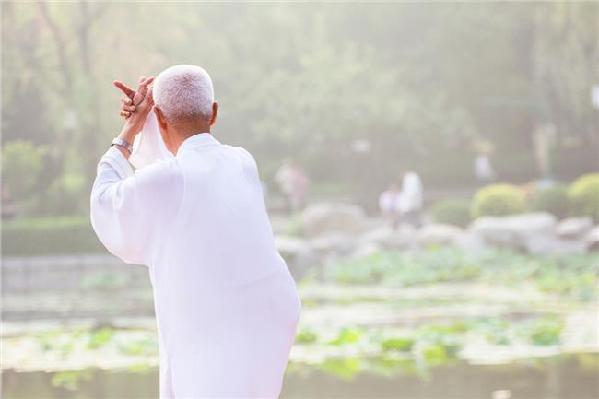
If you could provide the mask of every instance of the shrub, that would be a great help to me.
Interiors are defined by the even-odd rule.
[[[20,201],[27,200],[35,190],[42,171],[44,166],[43,162],[45,150],[41,147],[37,147],[30,142],[23,140],[15,140],[5,144],[2,150],[2,175],[4,183],[15,200]]]
[[[570,202],[567,188],[563,185],[556,185],[549,187],[540,189],[535,191],[532,198],[532,210],[548,212],[559,218],[562,218],[568,215],[570,207]]]
[[[587,216],[592,217],[595,221],[599,221],[599,173],[591,173],[580,177],[570,185],[568,192],[571,204],[572,213],[578,216]]]
[[[500,183],[487,186],[479,190],[475,195],[472,206],[472,213],[473,217],[490,216],[507,216],[523,212],[525,208],[525,197],[523,192],[517,187],[513,185],[504,183]]]
[[[437,203],[431,208],[431,212],[433,220],[438,223],[447,224],[461,227],[465,227],[471,222],[470,210],[471,202],[464,200],[449,200],[445,201],[441,201]]]
[[[38,255],[68,253],[95,252],[107,252],[97,238],[87,217],[47,217],[45,218],[25,218],[3,223],[2,230],[2,254],[6,256],[17,255]]]

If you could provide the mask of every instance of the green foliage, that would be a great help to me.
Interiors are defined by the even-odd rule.
[[[350,380],[356,376],[360,372],[361,368],[361,360],[358,358],[327,358],[320,364],[320,368],[324,371],[345,380]]]
[[[463,336],[468,330],[468,326],[460,321],[452,324],[433,324],[422,326],[417,332],[420,341],[424,343],[422,353],[429,363],[436,364],[456,357],[463,343]]]
[[[316,343],[318,339],[318,335],[314,332],[309,330],[301,330],[297,335],[295,341],[296,344],[303,345],[311,344]]]
[[[15,200],[20,201],[27,200],[36,189],[42,172],[45,150],[43,147],[39,147],[28,141],[22,140],[14,140],[3,145],[2,152],[2,178],[8,192]]]
[[[470,223],[471,219],[470,211],[471,205],[469,201],[463,200],[448,200],[444,201],[441,201],[435,204],[431,209],[432,218],[435,222],[439,223],[452,225],[460,227],[465,227]]]
[[[3,36],[3,137],[9,142],[22,137],[34,143],[50,143],[59,164],[47,184],[53,184],[52,206],[79,209],[85,202],[85,190],[72,189],[63,180],[83,180],[89,185],[98,159],[121,122],[117,113],[118,95],[109,81],[116,77],[133,83],[140,74],[156,74],[174,60],[203,64],[212,75],[224,115],[215,128],[225,142],[247,146],[256,156],[265,180],[269,180],[281,159],[292,154],[306,163],[316,181],[344,181],[361,190],[377,190],[397,169],[396,156],[422,173],[425,182],[468,182],[471,158],[463,150],[471,141],[477,126],[485,126],[484,134],[504,155],[493,160],[499,170],[527,176],[535,172],[530,153],[528,128],[540,112],[546,120],[560,120],[560,129],[580,138],[593,127],[594,115],[588,99],[588,88],[593,86],[597,54],[595,4],[549,4],[499,8],[489,4],[457,8],[449,4],[358,4],[354,7],[315,4],[299,7],[290,3],[270,7],[248,4],[157,5],[149,8],[135,2],[106,4],[102,2],[58,4],[49,3],[3,2]],[[593,146],[583,145],[571,152],[575,161],[567,169],[571,171],[583,169],[580,154],[594,154]],[[371,151],[366,158],[352,152],[351,141],[364,138],[371,140]],[[549,72],[531,84],[530,69],[524,64]],[[139,35],[124,42],[120,40],[134,24]],[[184,37],[212,37],[198,46]],[[63,162],[74,148],[81,162]],[[420,40],[399,42],[392,39],[416,34]],[[478,55],[465,63],[462,49]],[[238,68],[239,59],[249,59],[244,68]],[[493,94],[481,104],[481,92]],[[529,103],[520,99],[556,99]],[[225,32],[216,38],[211,36],[225,26]],[[169,26],[169,30],[156,30],[155,26]],[[516,40],[523,31],[528,40]],[[63,187],[68,201],[62,204]],[[533,106],[536,113],[522,111]],[[502,112],[480,112],[498,108]],[[45,187],[34,194],[45,195]],[[532,43],[537,51],[528,51]]]
[[[463,281],[478,277],[482,266],[476,262],[476,258],[460,251],[447,248],[437,250],[415,253],[407,253],[390,251],[386,252],[379,252],[360,259],[352,260],[346,260],[327,266],[325,273],[326,278],[342,283],[382,283],[395,286],[413,286],[448,281]]]
[[[429,365],[436,366],[444,364],[448,362],[450,358],[450,355],[446,347],[440,344],[429,344],[421,349],[421,354],[424,359]]]
[[[479,190],[474,197],[472,207],[472,214],[475,218],[483,216],[506,216],[520,213],[525,210],[525,198],[524,194],[520,189],[513,185],[504,183],[498,183],[487,186]]]
[[[568,215],[570,207],[570,201],[568,195],[568,191],[566,187],[558,184],[553,186],[536,190],[533,195],[532,200],[532,208],[537,211],[542,211],[550,213],[559,218],[562,218]]]
[[[110,328],[106,327],[93,331],[89,334],[89,338],[87,346],[90,349],[96,349],[105,345],[109,343],[113,337],[114,331]]]
[[[383,251],[359,259],[342,261],[328,265],[325,269],[325,279],[344,284],[381,284],[397,287],[432,284],[446,282],[471,281],[469,280],[508,284],[516,284],[528,281],[533,283],[542,290],[586,301],[590,301],[599,296],[597,285],[599,281],[599,254],[564,255],[549,257],[526,255],[500,250],[489,250],[478,253],[471,253],[452,248],[444,248],[427,252],[409,253],[390,251]]]
[[[124,343],[119,345],[118,348],[120,352],[126,355],[135,356],[153,356],[158,354],[158,345],[156,341],[148,337],[143,338]]]
[[[509,345],[512,341],[510,334],[510,323],[503,319],[485,317],[474,321],[472,324],[472,329],[482,334],[489,343],[493,345]]]
[[[337,337],[330,341],[329,342],[330,345],[340,346],[353,344],[357,343],[360,339],[362,334],[359,330],[352,328],[344,328],[338,333]]]
[[[381,343],[381,348],[383,352],[392,351],[407,352],[411,351],[416,343],[416,339],[409,337],[396,337],[384,339]]]
[[[3,255],[34,255],[87,252],[102,252],[106,251],[95,235],[88,218],[80,217],[48,217],[46,218],[25,218],[3,223],[2,230],[2,245]]]
[[[599,221],[599,173],[591,173],[582,176],[573,182],[569,188],[568,192],[572,205],[572,210],[575,215],[592,217],[595,221]]]
[[[529,341],[535,345],[545,346],[550,345],[558,345],[560,342],[560,336],[564,328],[564,322],[561,320],[554,317],[546,317],[532,322],[527,326],[524,329]]]

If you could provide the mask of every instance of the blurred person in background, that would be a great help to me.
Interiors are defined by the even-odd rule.
[[[401,215],[401,185],[397,182],[392,182],[386,190],[379,196],[379,207],[382,215],[391,225],[394,230],[399,226]]]
[[[300,210],[305,206],[307,192],[310,180],[305,172],[298,162],[292,159],[286,159],[276,173],[275,180],[279,187],[280,192],[282,193],[285,199],[286,209],[289,214],[291,214]]]
[[[487,184],[491,182],[495,179],[496,174],[491,164],[489,153],[485,151],[486,152],[478,152],[475,158],[474,163],[474,171],[477,182],[482,185]]]
[[[399,208],[400,208],[400,221],[413,227],[420,227],[421,223],[421,216],[423,204],[423,184],[418,174],[413,171],[406,171],[403,176],[402,185]]]

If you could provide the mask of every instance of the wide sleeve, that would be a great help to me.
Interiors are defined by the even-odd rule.
[[[110,252],[126,263],[149,265],[153,248],[160,231],[159,227],[163,230],[174,220],[182,199],[183,179],[175,160],[159,162],[143,169],[134,171],[129,163],[117,148],[111,147],[103,156],[98,164],[97,175],[92,188],[90,199],[90,217],[92,226],[99,239]]]

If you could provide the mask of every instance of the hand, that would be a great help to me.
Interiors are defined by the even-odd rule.
[[[148,114],[154,105],[153,101],[151,84],[154,78],[152,77],[142,77],[137,91],[136,92],[119,82],[114,81],[114,85],[122,90],[127,97],[123,102],[123,110],[120,114],[127,117],[120,136],[130,143],[133,143],[134,136],[138,134],[142,129]],[[128,115],[123,115],[124,112],[128,112]]]
[[[135,112],[135,107],[138,103],[142,101],[143,97],[142,93],[136,91],[129,87],[121,81],[117,80],[113,81],[114,86],[122,91],[125,96],[122,100],[123,104],[121,110],[120,115],[126,119],[129,118],[132,113]],[[147,78],[143,75],[139,80],[140,85]],[[149,77],[150,81],[152,81],[154,77]]]

